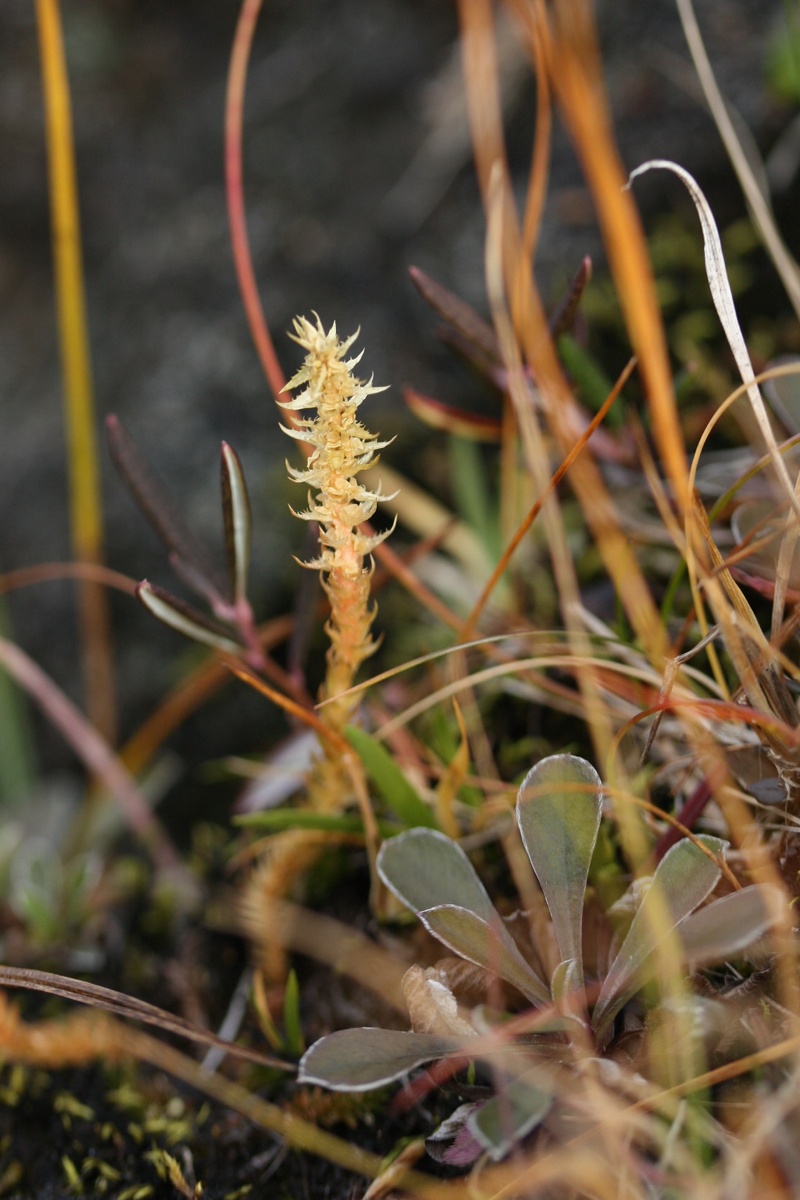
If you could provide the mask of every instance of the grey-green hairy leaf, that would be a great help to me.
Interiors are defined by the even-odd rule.
[[[601,780],[593,766],[582,758],[567,753],[544,758],[526,776],[518,792],[517,819],[526,851],[541,886],[553,920],[554,931],[562,960],[575,960],[580,976],[582,960],[582,925],[584,898],[589,868],[602,816]]]
[[[498,915],[491,924],[468,909],[457,905],[444,905],[419,912],[418,916],[429,932],[455,953],[475,964],[488,969],[515,987],[532,1002],[548,1004],[550,997],[548,989],[526,961]]]
[[[503,1158],[515,1144],[543,1120],[552,1106],[553,1098],[551,1094],[539,1088],[526,1076],[506,1082],[498,1094],[474,1111],[468,1118],[468,1127],[493,1160],[497,1161]]]
[[[350,1091],[365,1091],[385,1085],[407,1074],[419,1066],[458,1051],[463,1044],[461,1040],[437,1035],[369,1028],[359,1028],[335,1032],[319,1040],[303,1055],[298,1067],[298,1082],[316,1084],[335,1090]]]
[[[721,872],[717,863],[689,839],[684,838],[670,849],[659,864],[648,889],[634,916],[627,934],[603,984],[593,1015],[593,1024],[598,1033],[604,1030],[641,984],[641,973],[652,953],[677,925],[702,903],[718,882]],[[722,839],[703,835],[696,840],[714,855],[721,855],[728,845]]]
[[[425,828],[415,828],[400,834],[384,843],[377,858],[378,873],[385,884],[398,898],[416,913],[445,904],[461,905],[487,921],[500,923],[500,919],[487,893],[465,853],[457,843],[440,832]]]
[[[776,916],[785,900],[778,888],[753,885],[716,900],[701,910],[686,917],[677,927],[687,961],[695,966],[720,962],[737,954],[766,933],[775,924]]]

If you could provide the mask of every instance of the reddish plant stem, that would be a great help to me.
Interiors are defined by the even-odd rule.
[[[30,695],[84,763],[87,768],[117,799],[127,823],[148,851],[157,867],[182,874],[185,870],[164,828],[151,811],[147,801],[128,772],[103,738],[74,705],[33,660],[11,642],[0,637],[0,663],[13,679]]]
[[[700,783],[690,795],[677,815],[677,821],[684,827],[691,830],[694,823],[699,817],[713,794],[712,782],[707,776]],[[653,856],[656,863],[660,862],[669,849],[680,840],[683,835],[681,829],[671,825],[663,834],[656,845]]]
[[[274,397],[277,402],[285,381],[264,316],[251,259],[246,222],[242,175],[242,136],[244,97],[249,60],[255,28],[263,0],[243,0],[234,38],[227,84],[225,124],[225,170],[227,205],[233,255],[240,290],[250,331],[264,372]]]

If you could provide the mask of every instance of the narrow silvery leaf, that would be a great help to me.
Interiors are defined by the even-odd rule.
[[[652,160],[635,169],[630,176],[629,183],[643,173],[652,169],[666,169],[678,176],[687,188],[698,212],[703,234],[706,270],[713,301],[744,384],[761,433],[776,471],[796,515],[800,520],[800,500],[796,495],[784,461],[778,449],[763,399],[760,392],[745,341],[738,320],[726,268],[718,230],[710,207],[694,176],[670,160]]]
[[[468,1118],[468,1125],[476,1138],[495,1161],[502,1159],[520,1140],[543,1120],[553,1103],[552,1095],[536,1086],[527,1075],[505,1083],[498,1094],[474,1111]]]
[[[524,845],[545,897],[552,917],[555,935],[562,960],[573,960],[577,966],[579,983],[582,977],[582,926],[584,898],[589,868],[597,837],[602,813],[601,780],[593,766],[582,758],[567,753],[544,758],[526,776],[519,790],[517,802],[517,818]]]
[[[494,973],[516,988],[533,1003],[548,1004],[551,997],[546,986],[525,960],[516,944],[496,913],[492,924],[467,909],[457,905],[443,905],[419,912],[419,918],[432,935],[454,952],[469,961]]]
[[[240,461],[234,450],[223,440],[221,451],[221,485],[226,547],[234,602],[245,601],[251,546],[251,513],[248,493]]]
[[[689,839],[684,838],[670,849],[659,864],[619,951],[605,979],[593,1014],[592,1023],[598,1033],[605,1028],[641,984],[641,974],[653,952],[675,926],[697,908],[715,887],[721,873],[718,864]],[[696,839],[714,855],[722,854],[728,843],[714,837],[702,836]]]
[[[466,854],[457,843],[440,832],[427,828],[414,828],[386,841],[381,848],[377,861],[378,872],[385,885],[415,913],[444,904],[456,904],[468,909],[486,921],[500,923],[500,918]]]
[[[203,644],[233,655],[238,655],[242,649],[240,645],[220,632],[207,620],[175,597],[145,580],[136,587],[137,598],[160,621],[188,637]]]
[[[724,961],[737,954],[763,936],[774,924],[784,895],[776,888],[753,885],[714,901],[698,912],[691,914],[678,925],[677,931],[682,941],[687,962],[695,966]]]
[[[319,1040],[303,1055],[298,1067],[298,1082],[316,1084],[338,1091],[364,1091],[390,1083],[422,1065],[459,1051],[463,1044],[462,1039],[375,1028],[358,1028],[336,1032]]]

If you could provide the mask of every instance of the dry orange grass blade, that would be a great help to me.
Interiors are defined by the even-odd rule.
[[[627,178],[614,143],[591,4],[586,0],[561,0],[549,8],[549,21],[543,0],[507,0],[524,27],[546,29],[545,52],[551,82],[593,194],[611,269],[642,376],[663,466],[671,484],[675,503],[683,513],[688,501],[686,454],[674,397],[665,337],[641,223],[630,193],[624,190]]]
[[[460,8],[464,40],[465,75],[478,171],[490,226],[487,250],[487,272],[496,325],[510,377],[518,392],[515,407],[530,470],[540,493],[546,487],[550,472],[518,358],[517,337],[544,397],[548,421],[565,454],[574,445],[574,431],[567,416],[573,401],[551,343],[541,303],[520,250],[519,234],[503,151],[492,42],[491,13],[486,3],[463,3]],[[589,456],[585,454],[570,479],[634,628],[656,660],[667,650],[664,631],[648,589],[619,525],[602,479]],[[585,654],[582,630],[576,616],[578,592],[564,534],[553,503],[542,510],[563,612],[575,652]],[[610,741],[609,720],[589,671],[580,680],[599,759],[603,760]],[[512,305],[513,333],[503,312],[507,295]]]
[[[0,574],[0,595],[4,595],[17,589],[41,583],[65,579],[87,580],[100,585],[118,590],[132,597],[135,596],[136,581],[127,576],[96,563],[78,562],[61,563],[55,562],[17,569]]]
[[[633,627],[650,654],[657,660],[666,650],[664,630],[645,581],[616,518],[613,504],[600,474],[589,455],[583,454],[578,468],[571,473],[570,480]],[[548,400],[547,415],[553,433],[565,452],[573,445],[574,434],[563,418],[571,403],[571,394],[548,334],[542,306],[528,268],[516,248],[511,253],[517,278],[506,280],[507,295],[519,298],[519,310],[513,313],[515,330],[541,390]],[[602,114],[603,93],[591,95],[591,102],[599,106],[597,129],[593,130],[592,153],[603,171],[614,173],[616,161],[614,148]],[[567,41],[564,46],[552,35],[545,39],[545,55],[552,85],[563,107],[567,102],[561,92],[559,82],[564,64],[578,51]],[[519,6],[525,9],[524,29],[535,19],[531,6]],[[658,336],[663,338],[659,313],[654,307],[653,318],[658,327]],[[514,225],[503,230],[503,240],[514,239]],[[641,372],[645,370],[645,363],[633,338]],[[510,201],[505,201],[499,208],[504,218]],[[590,32],[589,28],[579,39],[581,49]],[[539,27],[539,36],[545,36],[546,24]],[[653,287],[645,256],[648,283]],[[619,170],[619,189],[625,180]],[[681,462],[686,462],[681,442]],[[583,30],[582,18],[575,24]],[[565,118],[570,124],[570,114],[566,111]],[[667,376],[671,402],[671,382]]]

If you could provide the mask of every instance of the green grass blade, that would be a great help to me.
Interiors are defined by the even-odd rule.
[[[366,732],[354,726],[347,726],[345,735],[361,761],[371,781],[380,793],[389,809],[408,828],[420,826],[434,828],[438,826],[434,811],[421,799],[386,749]]]

